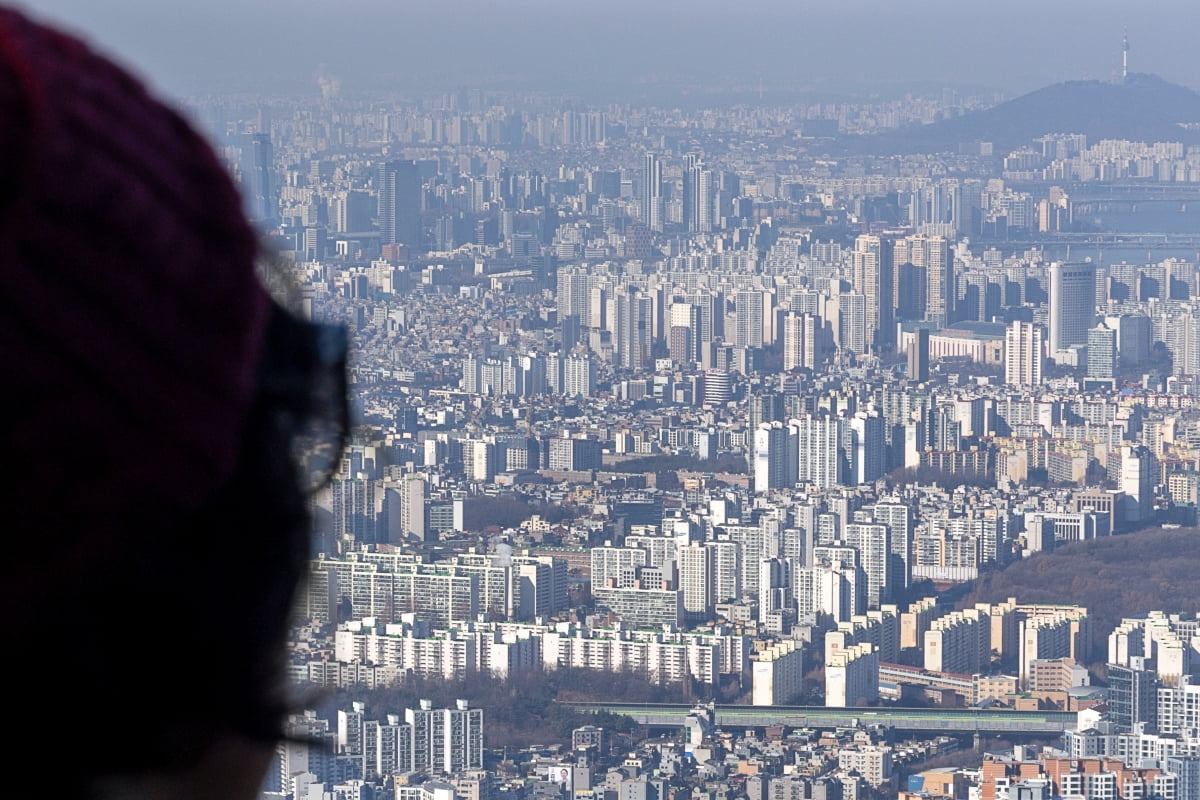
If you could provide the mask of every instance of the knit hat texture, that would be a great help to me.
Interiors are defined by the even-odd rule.
[[[12,10],[0,9],[0,372],[7,397],[2,452],[15,459],[4,493],[29,505],[8,513],[102,519],[138,503],[185,512],[198,507],[235,469],[241,428],[251,402],[270,300],[256,279],[257,236],[245,219],[237,190],[214,152],[180,115],[152,97],[138,80],[73,37],[51,30]]]

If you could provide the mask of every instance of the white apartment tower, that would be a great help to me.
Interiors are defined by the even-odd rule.
[[[817,317],[812,314],[789,313],[784,319],[784,327],[783,367],[786,372],[799,368],[815,368],[817,364],[819,326]]]
[[[739,291],[735,296],[736,324],[734,340],[734,346],[741,348],[761,348],[764,343],[764,292],[756,290]]]
[[[1006,383],[1017,386],[1039,386],[1042,382],[1042,329],[1034,323],[1015,321],[1006,330],[1005,364],[1006,368],[1005,377]]]
[[[843,450],[845,420],[839,417],[831,416],[815,416],[808,414],[803,417],[789,421],[789,440],[794,438],[796,450],[797,482],[812,482],[820,488],[827,489],[843,484],[846,472]]]
[[[684,616],[704,618],[714,604],[714,549],[703,545],[691,544],[676,550],[676,556],[678,563],[678,584],[683,596]]]

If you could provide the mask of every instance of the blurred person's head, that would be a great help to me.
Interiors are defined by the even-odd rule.
[[[180,116],[150,96],[139,82],[77,40],[0,8],[0,372],[5,398],[0,449],[8,465],[0,484],[8,535],[0,568],[0,629],[12,635],[7,717],[21,753],[52,749],[53,772],[19,777],[96,791],[136,778],[140,795],[178,792],[175,775],[202,792],[205,769],[228,790],[255,786],[286,713],[283,656],[287,616],[306,556],[306,503],[289,454],[296,415],[305,413],[288,371],[306,357],[306,326],[275,306],[256,276],[257,235],[243,216],[238,192],[212,150]],[[10,770],[39,770],[34,761],[10,760]]]

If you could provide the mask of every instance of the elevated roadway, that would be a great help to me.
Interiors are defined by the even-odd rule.
[[[1014,734],[1055,736],[1076,725],[1077,715],[1073,712],[1024,711],[879,707],[873,708],[829,708],[818,706],[769,706],[715,705],[714,722],[717,727],[734,728],[784,727],[805,728],[848,728],[860,725],[881,725],[903,731],[931,733]],[[680,727],[694,706],[662,704],[565,702],[561,704],[586,712],[608,712],[631,717],[640,724],[655,727]]]

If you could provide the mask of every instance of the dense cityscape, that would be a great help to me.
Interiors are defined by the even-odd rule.
[[[288,671],[302,694],[325,698],[293,716],[262,796],[298,800],[561,800],[845,800],[900,796],[909,800],[1200,800],[1200,622],[1165,589],[1142,607],[1097,607],[1050,573],[1029,593],[983,597],[971,591],[1018,565],[1063,564],[1082,548],[1190,533],[1200,492],[1200,236],[1200,112],[1173,107],[1174,139],[1046,127],[1018,98],[950,89],[782,105],[751,91],[741,103],[695,107],[589,103],[549,92],[467,89],[409,97],[352,95],[324,76],[309,97],[196,98],[188,109],[223,154],[308,316],[345,323],[353,335],[350,408],[355,427],[331,483],[313,498],[314,550],[295,616]],[[561,726],[498,734],[532,679],[553,687]],[[1121,71],[1103,89],[1153,97],[1165,82],[1128,71],[1128,42]],[[952,147],[913,144],[938,132]],[[986,113],[995,137],[969,126]]]

